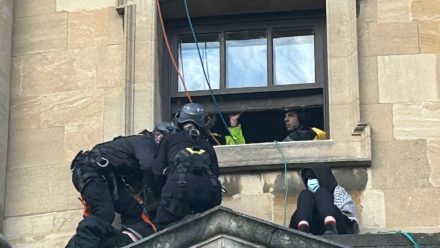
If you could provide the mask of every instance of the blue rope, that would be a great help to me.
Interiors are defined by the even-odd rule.
[[[284,173],[285,187],[284,206],[284,226],[286,226],[287,212],[287,204],[288,188],[288,184],[287,165],[287,161],[282,151],[281,150],[277,141],[274,141],[275,148],[277,149],[280,154],[282,159],[284,163]]]
[[[400,230],[399,230],[397,231],[396,232],[396,233],[400,233],[401,234],[412,243],[413,248],[421,248],[420,246],[415,240],[411,234],[411,233]]]
[[[230,131],[222,114],[220,108],[212,91],[211,85],[208,77],[206,72],[202,57],[198,43],[198,42],[192,21],[187,2],[187,0],[184,0],[185,9],[187,18],[192,34],[198,53],[202,68],[205,79],[208,86],[211,97],[217,111],[227,131],[232,138],[235,144],[236,142]]]

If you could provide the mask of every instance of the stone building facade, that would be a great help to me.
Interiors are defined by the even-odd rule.
[[[82,216],[78,194],[71,185],[69,165],[76,152],[118,135],[135,133],[152,126],[163,117],[165,100],[161,95],[163,84],[163,61],[166,57],[154,0],[98,0],[94,1],[46,0],[0,0],[0,208],[2,219],[2,233],[16,247],[64,247]],[[437,127],[440,121],[440,2],[434,0],[318,0],[307,2],[326,8],[327,99],[330,139],[325,141],[280,143],[289,164],[287,217],[294,211],[297,193],[302,187],[297,172],[303,164],[326,161],[333,165],[338,179],[354,196],[361,221],[361,232],[373,232],[399,229],[421,232],[438,232],[440,228],[440,132]],[[223,172],[222,181],[229,190],[223,201],[224,206],[275,223],[284,224],[284,164],[272,143],[216,147]],[[224,15],[298,10],[306,1],[299,1],[298,5],[281,0],[226,1],[204,0],[216,5],[216,8],[204,8],[203,1],[193,0],[193,15]],[[174,7],[183,8],[174,0],[162,0],[163,8],[169,8],[169,16],[182,17],[182,12],[172,12]]]

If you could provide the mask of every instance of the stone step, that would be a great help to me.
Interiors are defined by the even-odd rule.
[[[394,248],[403,247],[413,247],[412,243],[401,233],[379,233],[377,234],[368,234],[346,235],[327,235],[321,236],[322,238],[334,241],[348,246],[355,247],[390,247]],[[423,248],[440,248],[440,233],[410,233],[419,246]]]

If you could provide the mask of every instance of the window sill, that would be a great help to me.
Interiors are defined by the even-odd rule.
[[[346,141],[325,140],[315,141],[279,142],[278,144],[286,159],[289,169],[300,168],[312,163],[325,162],[332,166],[343,167],[363,167],[371,165],[371,139],[369,126],[363,126],[362,130],[356,130],[351,139]],[[221,146],[215,147],[219,162],[221,173],[225,173],[276,170],[284,170],[284,162],[281,155],[273,143],[265,143],[241,145],[229,146]]]

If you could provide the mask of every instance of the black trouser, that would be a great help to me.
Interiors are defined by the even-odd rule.
[[[158,208],[157,215],[154,221],[158,228],[162,229],[174,222],[179,220],[192,213],[199,213],[205,211],[218,205],[221,203],[221,193],[220,184],[216,187],[212,186],[210,179],[204,175],[195,175],[189,172],[185,175],[186,186],[180,189],[178,182],[180,177],[178,172],[168,177],[162,191],[160,204]]]
[[[308,222],[310,226],[310,233],[317,235],[322,235],[325,230],[324,219],[328,216],[333,216],[336,220],[338,233],[343,234],[350,233],[349,229],[352,229],[352,222],[344,215],[341,212],[334,204],[333,194],[325,188],[321,187],[314,193],[306,189],[300,192],[297,203],[297,208],[293,215],[292,215],[289,227],[294,229],[298,229],[298,223],[304,220]]]
[[[109,230],[113,227],[111,225],[117,211],[121,216],[121,224],[128,227],[135,226],[138,228],[134,230],[143,236],[146,236],[152,233],[149,225],[143,222],[141,215],[142,213],[142,207],[127,191],[120,181],[117,186],[117,193],[118,197],[115,201],[113,198],[113,187],[102,173],[102,169],[82,164],[80,173],[73,172],[72,180],[76,188],[81,191],[81,195],[87,204],[91,215],[81,221],[77,229],[77,235],[74,236],[69,244],[74,244],[80,241],[74,241],[79,238],[82,243],[87,243],[91,246],[83,246],[86,247],[98,247],[101,242],[106,238],[106,232],[89,231],[97,229],[87,227],[97,225],[104,230]],[[84,187],[80,188],[80,181],[84,175],[89,175],[86,183]],[[138,225],[139,221],[145,225]],[[99,219],[99,224],[93,222],[98,222]]]

